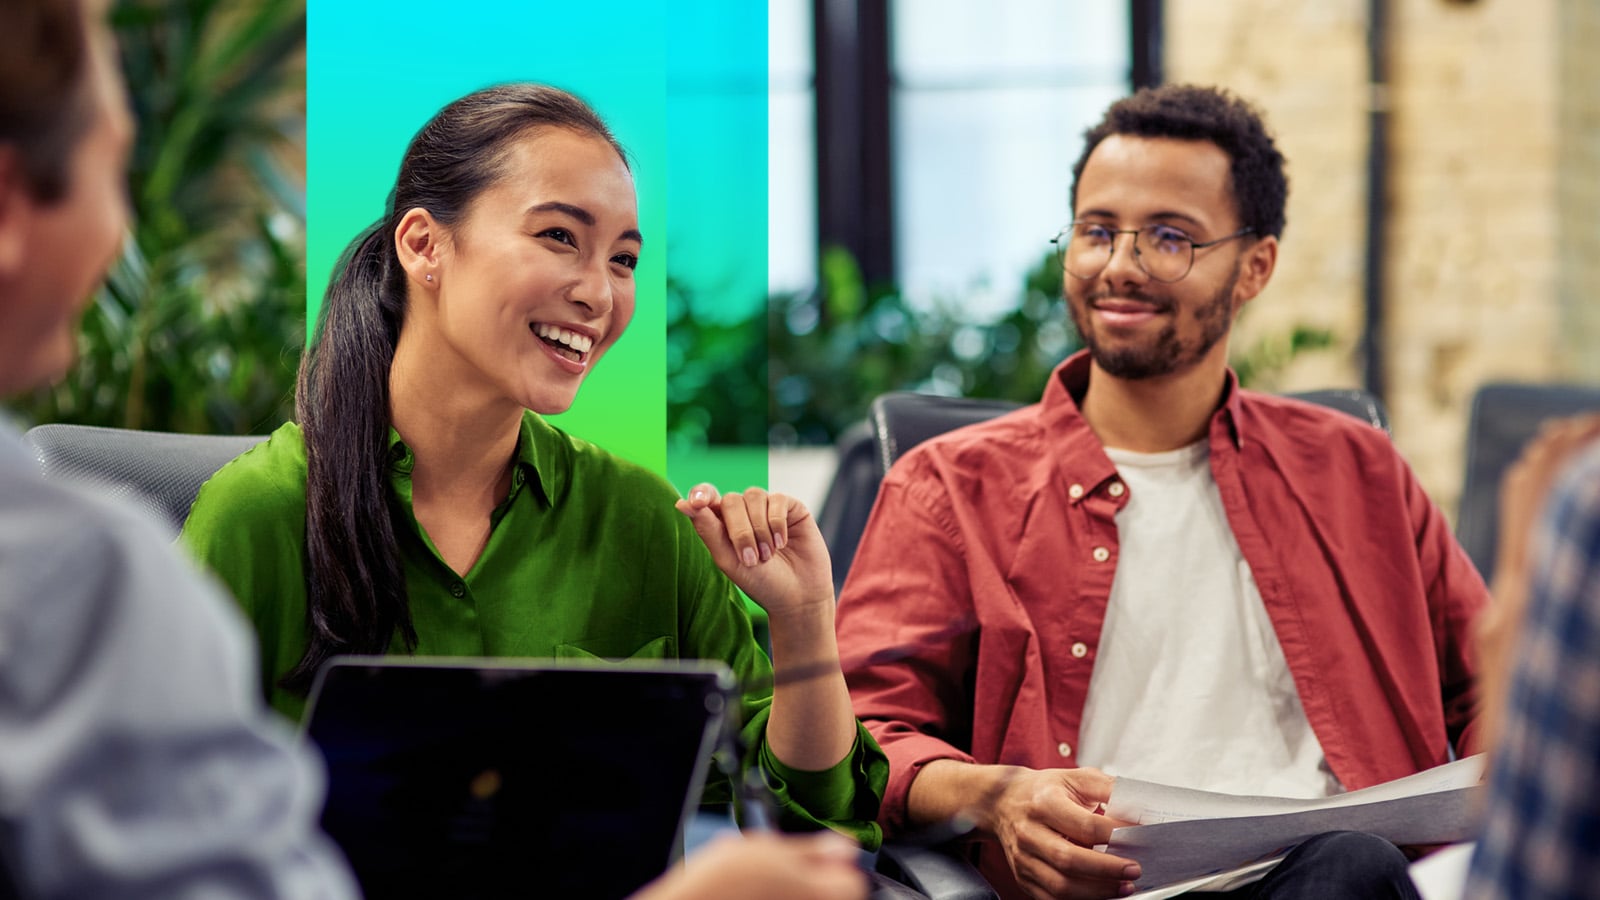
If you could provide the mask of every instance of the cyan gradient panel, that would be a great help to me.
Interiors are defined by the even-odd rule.
[[[307,99],[308,315],[314,323],[329,276],[348,242],[381,217],[405,147],[416,130],[444,104],[477,88],[508,81],[540,81],[571,90],[596,107],[628,151],[638,192],[640,227],[646,241],[637,273],[637,311],[627,333],[590,375],[571,411],[551,419],[566,429],[665,475],[665,393],[664,292],[668,238],[666,205],[668,168],[666,82],[668,7],[660,2],[554,3],[540,0],[517,2],[423,3],[412,0],[378,3],[308,0]]]
[[[711,0],[674,5],[666,24],[667,161],[669,276],[677,293],[690,306],[689,319],[705,325],[749,328],[753,339],[764,348],[767,271],[767,3],[747,0]],[[766,387],[764,370],[737,373],[755,384],[756,390],[738,392],[740,406],[714,414],[736,416],[760,441],[746,446],[708,448],[695,437],[695,427],[682,428],[669,449],[670,478],[682,488],[705,479],[729,490],[766,482]],[[708,366],[746,366],[745,360],[691,359],[686,362],[701,378]],[[708,419],[710,410],[690,409],[685,418],[692,424],[697,416]]]

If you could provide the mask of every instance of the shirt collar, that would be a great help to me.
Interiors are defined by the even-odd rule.
[[[1102,484],[1116,477],[1116,470],[1082,415],[1079,404],[1087,389],[1091,365],[1088,350],[1082,350],[1066,358],[1052,373],[1041,401],[1043,422],[1047,433],[1064,448],[1058,459],[1058,465],[1069,486],[1069,500],[1075,504],[1093,495]],[[1236,451],[1242,447],[1241,393],[1235,372],[1230,368],[1226,372],[1223,401],[1213,415],[1209,427],[1208,442],[1215,454],[1220,442]],[[1072,491],[1074,485],[1080,487],[1081,491]]]
[[[529,410],[524,410],[520,430],[517,457],[517,465],[522,477],[535,481],[540,499],[546,506],[552,506],[562,494],[570,467],[556,464],[562,435],[539,415]]]
[[[526,482],[533,481],[536,486],[535,494],[545,506],[552,506],[565,482],[565,470],[553,463],[558,452],[559,433],[534,412],[524,410],[520,425],[512,485],[506,503],[514,499]],[[409,477],[415,465],[413,452],[394,428],[390,425],[388,440],[388,456],[396,481],[405,480],[402,493],[409,505],[410,495]],[[541,457],[546,461],[547,465],[540,466]]]

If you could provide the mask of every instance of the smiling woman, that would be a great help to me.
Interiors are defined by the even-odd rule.
[[[443,656],[715,659],[727,663],[746,686],[743,733],[791,825],[833,826],[875,845],[877,802],[888,774],[882,755],[852,716],[834,642],[831,568],[810,512],[793,499],[755,488],[725,497],[703,484],[684,501],[657,475],[549,424],[543,416],[563,412],[635,315],[634,269],[643,247],[633,179],[623,150],[594,111],[570,93],[539,85],[510,84],[479,91],[448,104],[417,133],[406,151],[386,216],[353,241],[325,297],[314,343],[303,357],[297,399],[299,419],[224,468],[201,490],[185,525],[184,542],[231,587],[261,640],[263,688],[277,709],[298,718],[317,668],[333,654],[401,652]],[[735,584],[768,611],[773,652],[770,662],[757,643]],[[774,680],[774,667],[808,677]]]

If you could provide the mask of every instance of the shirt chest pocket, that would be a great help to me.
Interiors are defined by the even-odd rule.
[[[678,658],[676,635],[666,635],[642,639],[636,635],[603,635],[575,640],[557,645],[555,655],[557,659],[571,659],[609,661],[674,659]]]

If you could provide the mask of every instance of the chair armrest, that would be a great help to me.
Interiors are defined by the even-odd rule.
[[[931,900],[998,900],[998,895],[972,865],[949,848],[887,842],[879,849],[877,867],[880,873],[925,894]]]

